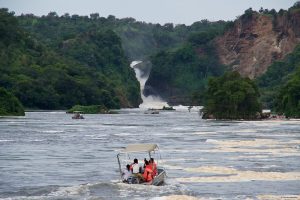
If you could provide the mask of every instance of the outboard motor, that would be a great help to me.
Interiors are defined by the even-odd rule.
[[[139,184],[139,182],[140,182],[138,177],[132,176],[130,176],[127,180],[128,183],[131,184]]]

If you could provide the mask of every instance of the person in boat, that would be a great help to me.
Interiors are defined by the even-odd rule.
[[[145,182],[149,182],[152,181],[154,176],[153,177],[153,173],[152,166],[148,163],[150,162],[146,160],[145,163],[146,166],[144,171],[143,176]]]
[[[150,164],[152,171],[153,169],[153,176],[157,176],[157,165],[154,160],[154,158],[150,158],[149,162],[149,166]]]
[[[131,164],[130,169],[132,172],[132,174],[138,178],[139,178],[140,181],[144,181],[144,179],[141,173],[139,172],[141,172],[141,168],[138,162],[138,160],[139,159],[135,158],[133,164]]]
[[[132,173],[130,169],[130,165],[128,164],[127,163],[126,168],[127,169],[123,170],[122,174],[123,182],[127,182],[129,177],[130,177]]]
[[[143,174],[143,172],[146,167],[146,163],[147,159],[145,157],[144,160],[144,164],[142,172]]]

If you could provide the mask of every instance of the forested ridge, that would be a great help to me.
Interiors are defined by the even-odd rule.
[[[163,25],[139,22],[132,18],[119,19],[111,15],[106,18],[101,16],[97,13],[93,13],[88,16],[71,15],[67,13],[59,17],[54,11],[40,17],[29,14],[18,16],[4,8],[0,12],[0,86],[6,89],[18,98],[25,108],[44,109],[68,109],[75,105],[99,105],[107,108],[136,107],[141,103],[139,84],[136,80],[134,70],[130,68],[129,63],[134,60],[144,60],[151,61],[152,65],[150,76],[146,84],[146,94],[157,94],[161,96],[171,104],[204,105],[206,97],[205,93],[209,76],[218,77],[233,68],[221,64],[216,45],[216,39],[235,27],[233,22],[218,21],[213,23],[204,19],[189,26],[181,24],[176,25],[169,23]],[[284,89],[297,82],[297,71],[299,64],[299,46],[293,52],[281,61],[274,62],[262,76],[257,78],[256,82],[259,87],[264,108],[276,108],[280,113],[292,105],[297,105],[299,96],[283,93]],[[273,18],[278,15],[275,10],[262,10],[258,13],[249,9],[237,19],[250,20],[253,13]],[[298,14],[300,5],[296,4],[287,11],[279,11],[279,13],[290,16]],[[292,116],[299,111],[290,111]],[[294,93],[298,88],[294,87]]]
[[[129,66],[129,61],[140,59],[147,59],[153,54],[166,49],[180,47],[192,34],[196,34],[200,31],[225,25],[226,23],[222,21],[212,23],[205,20],[195,23],[190,26],[180,25],[175,26],[171,23],[163,25],[139,22],[132,18],[118,19],[113,16],[100,17],[98,13],[94,13],[89,16],[70,15],[66,14],[59,16],[53,12],[41,17],[30,14],[17,16],[5,9],[1,9],[1,20],[3,37],[1,37],[2,52],[0,85],[17,96],[26,108],[49,109],[67,109],[77,104],[84,105],[103,105],[109,108],[136,107],[141,103],[139,87],[133,71]]]
[[[129,66],[129,62],[123,51],[120,39],[114,32],[108,29],[102,30],[83,31],[64,41],[58,41],[56,42],[46,35],[44,40],[20,26],[19,21],[13,14],[6,9],[0,9],[0,44],[1,48],[0,61],[0,86],[5,88],[12,92],[22,103],[26,108],[49,109],[67,109],[77,104],[84,105],[103,105],[109,108],[132,107],[137,107],[141,101],[139,90],[139,84],[136,79],[134,72]],[[40,28],[46,31],[42,34],[47,34],[47,27]],[[49,22],[51,22],[51,17],[48,18]]]
[[[22,15],[17,17],[20,25],[22,27],[32,34],[46,45],[58,49],[63,41],[67,41],[73,38],[77,35],[86,32],[90,32],[98,30],[113,30],[121,39],[123,48],[130,61],[137,60],[142,60],[147,58],[151,55],[160,51],[180,46],[191,34],[206,30],[209,28],[221,29],[218,27],[224,25],[228,22],[223,21],[211,22],[207,20],[203,20],[196,22],[189,26],[182,24],[167,23],[163,25],[159,24],[148,23],[137,21],[133,18],[127,18],[119,19],[112,15],[110,15],[106,18],[99,15],[99,13],[93,13],[88,16],[70,15],[67,13],[60,16],[55,12],[51,12],[41,17],[35,16],[31,14]]]

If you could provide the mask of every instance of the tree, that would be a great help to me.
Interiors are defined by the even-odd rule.
[[[218,78],[210,78],[208,82],[208,87],[205,96],[205,116],[212,115],[217,119],[254,119],[257,117],[257,113],[261,113],[261,105],[258,100],[259,94],[258,89],[254,82],[248,78],[242,78],[239,73],[235,72],[227,72],[222,76]]]
[[[290,76],[290,77],[286,84],[281,87],[280,90],[279,94],[276,99],[275,102],[275,108],[277,112],[279,112],[284,113],[286,117],[300,118],[300,66],[299,66],[294,74]]]
[[[25,115],[23,106],[17,98],[5,89],[0,87],[0,116],[6,115],[13,116],[23,116]]]
[[[90,19],[95,20],[99,19],[100,16],[99,13],[93,13],[91,14],[90,15]]]

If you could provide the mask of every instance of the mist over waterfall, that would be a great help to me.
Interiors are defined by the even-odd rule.
[[[158,96],[150,95],[146,97],[143,93],[146,81],[148,80],[150,72],[143,72],[137,65],[143,62],[141,61],[133,61],[130,65],[135,71],[137,80],[139,81],[140,85],[141,97],[143,101],[143,103],[138,106],[141,108],[161,108],[164,106],[170,106]]]

